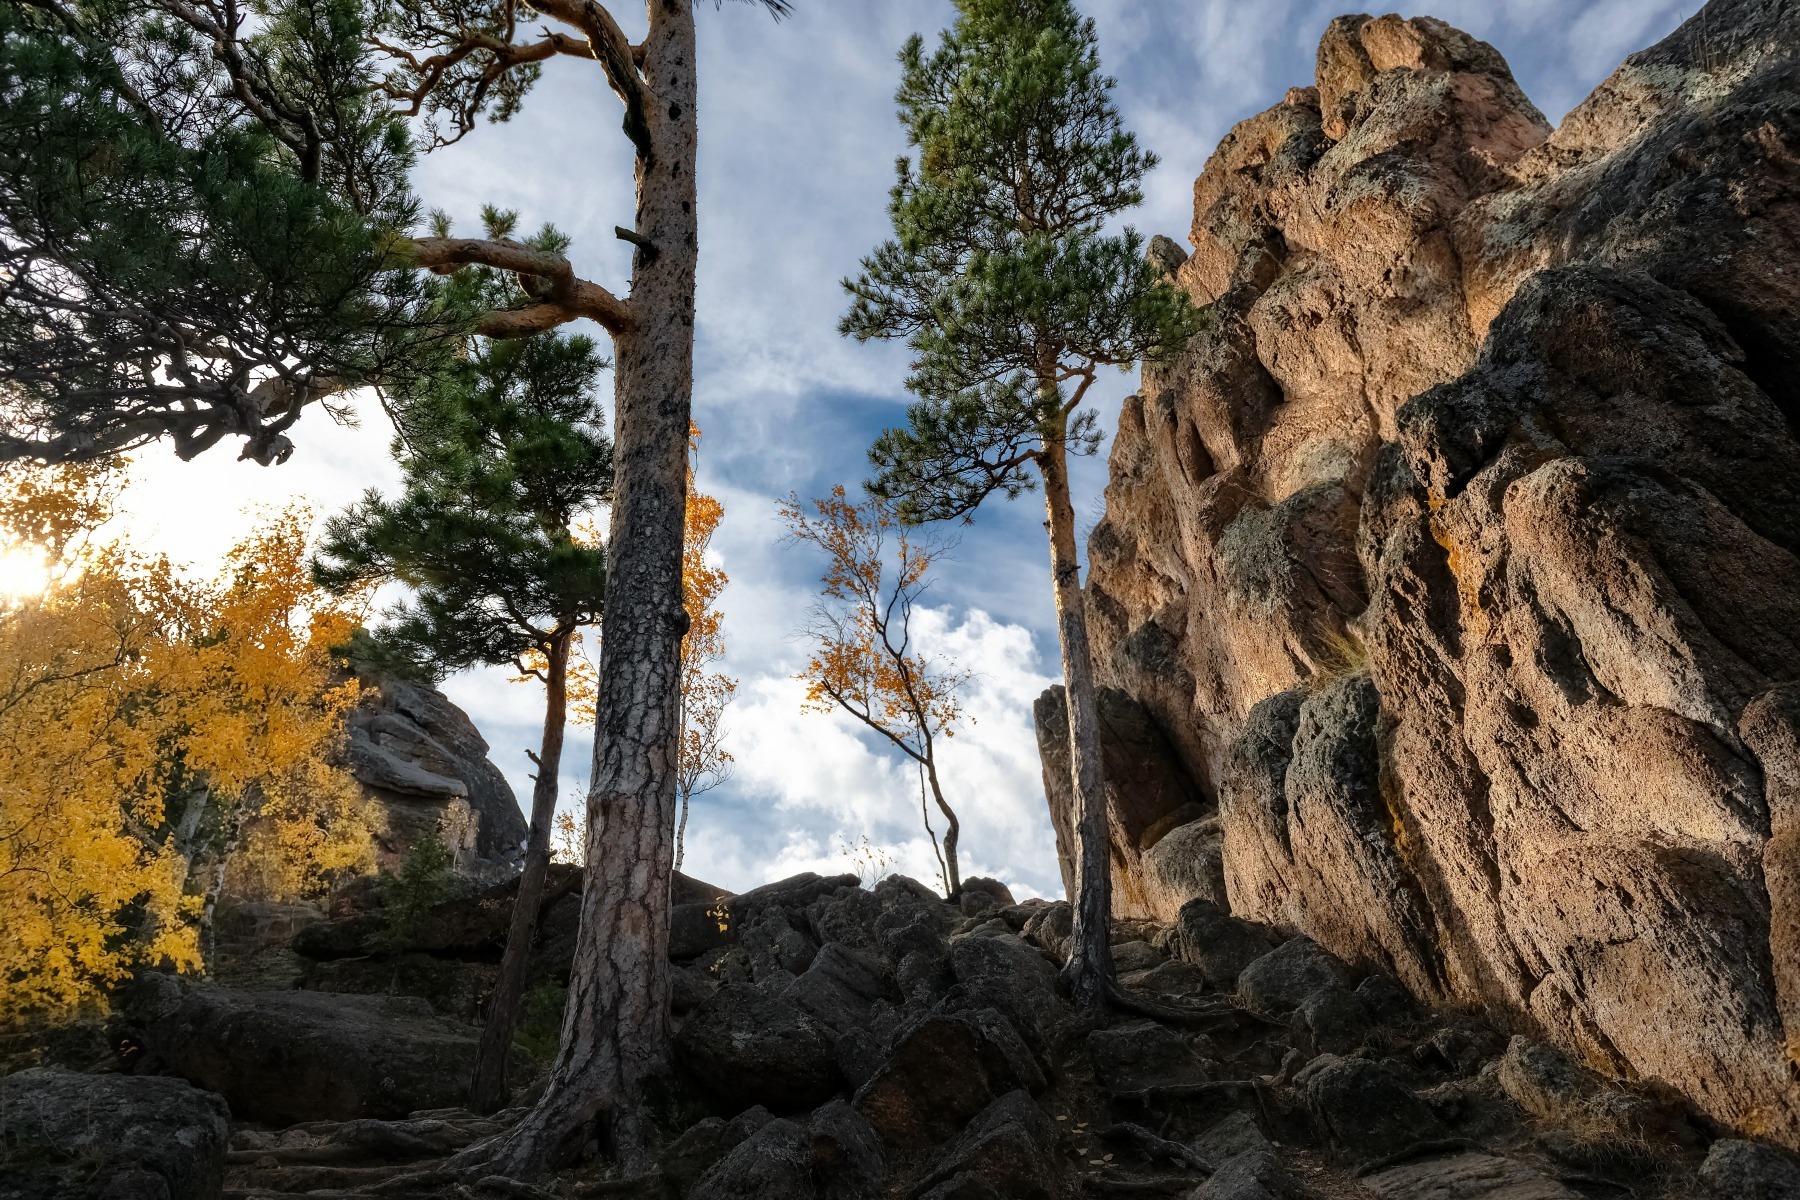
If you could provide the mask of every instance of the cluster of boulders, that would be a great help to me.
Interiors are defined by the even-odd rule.
[[[1621,1195],[1769,1200],[1800,1195],[1800,1163],[1779,1149],[1730,1138],[1671,1093],[1607,1083],[1549,1044],[1500,1034],[1475,1017],[1434,1015],[1417,1006],[1389,975],[1351,968],[1306,937],[1285,937],[1196,899],[1171,924],[1119,920],[1113,938],[1121,991],[1103,1017],[1077,1011],[1058,978],[1071,924],[1066,903],[1016,902],[999,883],[971,879],[954,903],[901,876],[865,888],[853,877],[801,876],[730,898],[691,892],[673,911],[675,1075],[658,1105],[660,1194],[697,1200],[1067,1200],[1087,1196],[1177,1196],[1203,1200],[1562,1200]],[[523,1108],[484,1118],[459,1110],[477,1030],[416,997],[292,989],[260,991],[152,977],[138,981],[114,1027],[124,1060],[104,1075],[36,1068],[4,1079],[0,1200],[101,1196],[114,1200],[268,1200],[297,1195],[448,1195],[443,1157],[505,1127]],[[606,1166],[596,1159],[540,1187],[462,1179],[472,1195],[593,1195]],[[479,926],[480,896],[446,904],[424,935]],[[313,929],[313,950],[353,945],[367,914]],[[438,937],[447,965],[484,944]],[[531,1100],[531,1071],[523,1069],[518,1104]]]

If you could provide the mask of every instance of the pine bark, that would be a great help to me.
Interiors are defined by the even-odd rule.
[[[1076,839],[1071,951],[1063,974],[1077,1003],[1091,1010],[1103,1007],[1114,976],[1110,944],[1111,893],[1109,823],[1101,761],[1095,689],[1075,535],[1075,520],[1069,487],[1066,449],[1059,430],[1053,430],[1039,454],[1038,463],[1044,480],[1057,624],[1068,706]]]
[[[635,253],[630,302],[634,323],[615,337],[615,478],[592,784],[588,799],[586,887],[559,1052],[543,1099],[487,1156],[491,1170],[521,1178],[567,1161],[593,1137],[632,1176],[649,1166],[642,1104],[647,1081],[666,1072],[670,1056],[668,931],[679,735],[679,645],[688,621],[682,602],[681,565],[693,368],[694,286],[697,257],[695,21],[692,0],[651,0],[643,69],[653,101],[646,111],[651,154],[638,158],[636,232],[645,243]]]
[[[566,673],[572,635],[560,631],[552,637],[547,656],[545,717],[534,786],[527,854],[511,916],[506,944],[479,1045],[470,1091],[470,1107],[477,1113],[489,1113],[503,1107],[509,1096],[506,1075],[512,1040],[522,1005],[531,946],[535,936],[546,883],[566,721]]]

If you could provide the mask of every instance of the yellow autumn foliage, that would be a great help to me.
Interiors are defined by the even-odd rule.
[[[304,890],[320,872],[353,865],[350,844],[371,827],[347,780],[331,765],[357,685],[340,679],[329,651],[353,629],[357,615],[312,587],[306,566],[307,514],[289,510],[234,549],[217,577],[195,579],[168,561],[101,540],[121,468],[38,468],[12,464],[0,473],[0,562],[39,561],[31,589],[0,581],[0,930],[0,1023],[90,1006],[135,965],[155,962],[186,971],[201,968],[199,922],[239,851],[277,891]]]

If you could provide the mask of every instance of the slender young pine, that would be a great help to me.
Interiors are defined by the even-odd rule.
[[[1141,201],[1140,180],[1156,161],[1123,128],[1099,64],[1094,26],[1067,0],[957,0],[958,18],[930,55],[916,34],[902,50],[898,114],[916,154],[900,161],[889,208],[895,235],[862,261],[862,274],[844,284],[854,298],[840,331],[859,340],[905,338],[916,354],[907,385],[917,396],[905,428],[887,430],[871,449],[875,493],[895,499],[907,521],[967,517],[995,491],[1012,498],[1043,480],[1058,630],[1069,703],[1077,843],[1074,931],[1066,977],[1081,1003],[1098,1007],[1113,987],[1108,932],[1110,901],[1108,825],[1067,459],[1097,446],[1093,414],[1080,408],[1101,367],[1124,368],[1180,347],[1199,328],[1199,314],[1145,257],[1136,232],[1105,233],[1104,222]]]
[[[512,664],[545,684],[545,711],[533,795],[526,859],[472,1077],[470,1102],[475,1111],[491,1112],[507,1102],[506,1069],[524,992],[529,953],[544,892],[566,719],[569,653],[579,627],[599,622],[606,577],[604,552],[576,535],[576,524],[611,498],[612,450],[594,383],[605,364],[592,341],[582,336],[545,335],[513,342],[471,338],[460,364],[389,395],[398,431],[394,450],[405,474],[401,495],[390,501],[373,491],[329,523],[313,571],[318,582],[338,592],[378,580],[398,580],[412,586],[416,597],[389,610],[383,625],[357,647],[361,658],[409,668],[436,678],[479,664]],[[505,285],[485,269],[467,268],[450,288],[488,293]],[[510,235],[510,214],[489,214],[490,236]],[[561,249],[556,235],[548,232],[533,240],[543,249]]]

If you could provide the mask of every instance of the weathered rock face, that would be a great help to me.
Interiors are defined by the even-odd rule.
[[[226,1101],[176,1079],[81,1074],[68,1070],[35,1068],[0,1078],[0,1198],[15,1200],[215,1200],[220,1195],[230,1126]]]
[[[1800,8],[1786,0],[1715,0],[1670,38],[1631,59],[1552,132],[1492,48],[1431,19],[1340,17],[1325,32],[1316,82],[1232,130],[1195,185],[1194,249],[1175,277],[1217,320],[1174,360],[1150,367],[1119,418],[1105,515],[1091,537],[1090,619],[1101,676],[1146,711],[1195,789],[1199,819],[1116,856],[1124,896],[1204,897],[1203,847],[1220,844],[1230,912],[1310,936],[1343,958],[1382,968],[1430,1003],[1484,1005],[1506,1025],[1565,1046],[1603,1074],[1666,1081],[1727,1126],[1800,1146],[1800,786]]]
[[[529,826],[504,775],[488,758],[489,746],[464,712],[433,688],[397,678],[365,679],[367,693],[348,719],[347,762],[352,773],[385,812],[387,829],[377,849],[385,867],[394,868],[419,838],[436,829],[455,855],[457,872],[480,879],[503,879],[518,871]]]
[[[477,1044],[473,1028],[439,1017],[425,1000],[414,996],[335,995],[309,991],[248,991],[186,982],[167,975],[149,975],[128,998],[118,1021],[118,1043],[129,1051],[129,1064],[137,1069],[177,1075],[228,1100],[236,1117],[282,1123],[321,1119],[387,1118],[463,1102]]]

